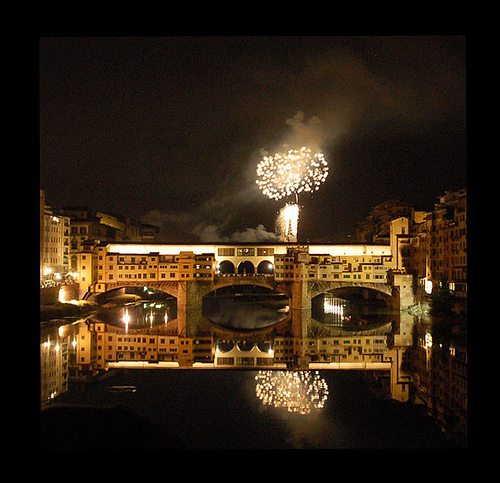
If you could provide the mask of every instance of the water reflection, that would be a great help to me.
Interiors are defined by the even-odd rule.
[[[212,322],[222,327],[238,330],[252,330],[264,328],[275,324],[287,318],[289,314],[290,302],[287,296],[267,288],[254,285],[236,285],[238,286],[223,287],[212,291],[203,298],[203,315]]]
[[[344,327],[348,321],[350,321],[352,317],[351,310],[351,304],[346,300],[335,296],[331,294],[321,294],[321,295],[312,300],[312,309],[313,317],[325,324],[326,324],[338,327]]]
[[[74,387],[109,375],[115,369],[140,367],[171,368],[253,369],[259,371],[255,378],[254,395],[265,407],[285,409],[302,416],[323,408],[328,400],[329,388],[319,370],[357,370],[367,374],[384,396],[403,402],[409,402],[423,406],[444,431],[465,442],[467,433],[467,351],[463,339],[446,336],[458,332],[444,327],[443,323],[402,314],[397,325],[390,324],[378,329],[347,331],[333,327],[328,335],[309,333],[307,337],[296,337],[291,334],[270,331],[266,334],[243,337],[222,335],[214,330],[189,337],[178,336],[176,321],[169,319],[168,307],[157,301],[111,308],[102,313],[68,324],[59,323],[47,324],[40,336],[41,380],[41,402],[50,401]]]
[[[387,297],[383,294],[366,292],[369,296],[366,298],[362,296],[363,292],[338,296],[343,291],[337,290],[335,295],[331,293],[323,293],[313,298],[311,303],[312,315],[314,319],[327,327],[336,327],[348,330],[367,329],[383,325],[395,318],[393,310]],[[351,297],[349,299],[342,297]]]
[[[167,324],[170,320],[175,320],[177,316],[177,308],[175,299],[167,299],[149,302],[142,301],[127,303],[126,305],[109,307],[100,314],[100,318],[107,323],[118,327],[122,327],[126,329],[151,328],[155,326]]]
[[[67,324],[61,325],[57,324],[49,325],[45,324],[40,331],[40,370],[41,374],[40,383],[40,394],[42,403],[52,399],[68,391],[71,371],[75,364],[76,341],[78,330],[73,324]]]
[[[302,415],[308,414],[314,409],[322,409],[328,397],[328,386],[325,380],[320,376],[318,371],[261,371],[255,376],[256,384],[256,397],[261,401],[263,405],[267,405],[277,408],[286,408],[288,412],[295,413]]]

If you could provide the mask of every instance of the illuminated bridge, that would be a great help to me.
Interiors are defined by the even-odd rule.
[[[205,296],[221,288],[241,285],[261,287],[288,297],[290,310],[286,321],[291,332],[301,336],[306,336],[310,319],[312,299],[320,294],[333,292],[338,289],[355,288],[379,292],[391,299],[392,306],[403,308],[402,300],[413,302],[413,297],[407,296],[411,289],[411,275],[398,271],[389,245],[338,245],[244,244],[201,244],[197,245],[165,244],[127,244],[107,243],[98,247],[98,260],[97,282],[90,287],[94,295],[127,286],[152,287],[177,298],[178,335],[189,335],[196,331],[206,329],[207,322],[202,315],[203,300]]]

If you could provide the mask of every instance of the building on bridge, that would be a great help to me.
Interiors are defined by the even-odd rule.
[[[133,244],[103,243],[98,248],[98,263],[92,292],[105,292],[109,286],[116,287],[120,282],[129,285],[134,282],[140,285],[152,282],[171,281],[213,280],[215,276],[260,275],[271,275],[278,281],[316,280],[327,281],[387,283],[387,271],[395,268],[390,245],[319,245],[257,244],[202,244],[194,245],[168,244]]]
[[[384,246],[349,246],[333,247],[321,246],[325,253],[321,253],[313,246],[312,254],[309,246],[300,246],[282,255],[275,255],[275,277],[277,281],[305,280],[336,281],[342,282],[359,281],[381,283],[387,283],[387,271],[394,268],[390,247]]]

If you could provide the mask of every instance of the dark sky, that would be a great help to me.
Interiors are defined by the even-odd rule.
[[[245,240],[253,236],[259,239],[274,230],[275,216],[284,203],[266,199],[255,184],[255,168],[265,150],[271,154],[287,146],[315,145],[321,148],[330,164],[330,175],[317,193],[300,195],[301,215],[298,237],[315,241],[336,241],[355,231],[356,223],[367,216],[373,206],[394,197],[414,204],[417,209],[429,209],[443,191],[465,187],[465,37],[344,37],[168,37],[40,38],[40,180],[50,206],[87,205],[95,210],[112,211],[161,226],[165,241]]]

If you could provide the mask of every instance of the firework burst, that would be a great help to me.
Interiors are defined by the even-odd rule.
[[[299,150],[292,149],[285,153],[277,153],[273,156],[264,156],[257,166],[256,172],[257,176],[256,182],[263,194],[267,196],[271,199],[278,200],[295,194],[297,201],[298,195],[302,192],[311,192],[319,190],[320,186],[326,179],[328,175],[328,164],[323,154],[319,153],[313,154],[311,150],[304,146]]]
[[[297,413],[303,415],[308,414],[314,409],[319,409],[323,408],[329,395],[328,386],[325,380],[319,376],[318,370],[314,372],[308,371],[297,371],[293,372],[283,371],[272,371],[261,371],[255,376],[256,384],[256,396],[265,405],[269,405],[278,408],[286,408],[288,412]]]

